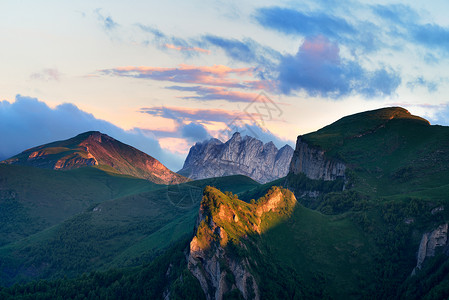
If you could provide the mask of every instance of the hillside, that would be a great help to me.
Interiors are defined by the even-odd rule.
[[[449,205],[447,197],[449,193],[449,127],[429,125],[426,120],[412,115],[403,109],[394,107],[371,111],[346,117],[313,133],[299,136],[288,176],[261,185],[244,176],[218,177],[134,193],[99,203],[53,228],[0,248],[3,285],[34,278],[49,278],[57,280],[0,289],[1,296],[28,295],[59,295],[58,287],[63,286],[73,295],[79,288],[86,295],[91,292],[83,285],[110,296],[131,291],[143,297],[165,298],[248,299],[332,298],[338,299],[446,299],[449,295]],[[83,270],[96,270],[101,272],[70,279],[57,279],[66,274],[76,276]]]
[[[255,138],[248,136],[242,137],[238,131],[228,141],[224,143],[216,139],[196,143],[190,150],[183,167],[178,173],[192,179],[200,179],[241,174],[249,177],[261,183],[266,183],[287,175],[291,158],[293,153],[293,149],[288,144],[278,150],[272,142],[265,143]]]
[[[242,202],[236,195],[207,186],[204,190],[199,213],[197,206],[195,232],[184,236],[190,243],[182,239],[172,245],[166,253],[155,259],[152,264],[139,266],[132,269],[127,268],[93,273],[76,278],[42,282],[0,289],[0,294],[6,299],[14,295],[69,295],[99,293],[103,295],[125,295],[130,291],[138,297],[163,298],[169,292],[172,298],[199,299],[213,299],[217,295],[235,299],[249,298],[273,299],[301,297],[307,299],[329,297],[336,298],[361,297],[369,285],[374,254],[370,251],[372,246],[355,223],[348,219],[324,215],[306,208],[297,203],[292,193],[279,187],[273,187],[267,194],[251,203]],[[191,218],[190,225],[195,225],[195,218]]]
[[[134,148],[97,131],[90,131],[78,135],[70,139],[51,143],[29,149],[13,157],[2,162],[8,164],[31,166],[41,168],[59,170],[69,170],[82,167],[96,166],[107,171],[139,178],[145,179],[158,184],[175,184],[187,181],[188,179],[178,174],[171,171],[154,158]]]
[[[149,262],[161,254],[169,246],[192,232],[203,189],[208,184],[237,193],[257,187],[258,183],[245,176],[233,176],[189,182],[178,185],[158,186],[144,180],[126,177],[114,183],[116,176],[107,175],[96,181],[92,180],[92,185],[86,184],[85,188],[75,185],[71,188],[84,190],[85,204],[63,218],[54,211],[67,208],[69,203],[75,206],[76,193],[71,195],[71,189],[67,187],[67,196],[74,198],[70,203],[64,202],[65,207],[56,206],[55,198],[59,197],[66,187],[65,183],[74,183],[66,178],[76,172],[76,179],[82,184],[92,179],[91,172],[105,173],[96,169],[86,168],[63,172],[26,167],[5,165],[1,167],[11,170],[29,169],[41,175],[41,182],[45,182],[46,186],[27,186],[26,191],[29,195],[24,210],[37,217],[39,212],[44,215],[39,220],[48,215],[56,214],[59,218],[52,220],[51,226],[39,226],[41,223],[24,223],[20,220],[4,219],[9,226],[0,228],[1,236],[10,236],[0,248],[0,285],[8,285],[18,282],[25,282],[39,278],[59,278],[65,276],[76,276],[87,271],[102,270],[119,267],[140,265]],[[10,187],[17,191],[17,201],[21,201],[24,190],[9,177]],[[113,194],[109,188],[101,185],[103,178],[113,188],[120,184],[121,194]],[[48,195],[47,201],[54,201],[54,206],[50,209],[40,201],[41,197],[32,197],[44,194]],[[26,235],[20,231],[27,225],[32,230]],[[90,187],[95,187],[98,194],[88,195]],[[111,197],[107,199],[101,198],[102,191]],[[132,188],[134,180],[143,185]],[[46,190],[47,185],[56,187],[53,191]],[[14,235],[8,231],[17,228]],[[50,177],[47,173],[57,178]]]
[[[0,246],[16,241],[64,221],[73,216],[82,212],[92,205],[97,203],[131,194],[155,189],[159,186],[146,180],[105,172],[95,168],[85,168],[62,172],[52,170],[35,168],[27,166],[0,164]]]

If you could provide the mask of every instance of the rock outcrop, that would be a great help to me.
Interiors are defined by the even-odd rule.
[[[237,131],[225,144],[217,139],[212,139],[200,143],[196,143],[190,150],[183,167],[178,173],[192,179],[200,179],[225,176],[230,175],[245,175],[259,182],[264,183],[286,176],[288,174],[289,166],[293,153],[293,149],[287,145],[279,149],[271,142],[265,144],[261,141],[255,138],[248,136],[242,137]]]
[[[303,173],[309,178],[318,180],[320,179],[329,181],[330,180],[334,180],[338,178],[344,178],[345,174],[346,166],[344,163],[335,160],[329,159],[325,156],[325,151],[318,148],[312,147],[302,140],[300,135],[297,140],[296,147],[290,165],[290,173],[297,174]]]
[[[55,142],[26,150],[2,163],[24,165],[42,168],[60,170],[68,170],[82,167],[99,166],[104,168],[112,172],[144,179],[160,184],[174,184],[188,181],[188,179],[168,169],[156,159],[148,155],[105,134],[95,131],[89,131],[67,140]]]
[[[422,265],[426,259],[426,258],[435,256],[436,248],[438,247],[442,247],[447,245],[448,235],[448,223],[440,225],[434,230],[423,234],[417,255],[417,264],[412,273],[412,277],[416,272],[416,271],[421,269]]]
[[[261,224],[265,214],[269,212],[288,215],[293,209],[296,203],[296,199],[290,191],[275,186],[265,197],[259,199],[258,203],[250,204],[239,200],[234,196],[224,194],[212,187],[206,187],[198,216],[195,235],[190,244],[188,258],[188,267],[192,274],[198,279],[207,299],[222,299],[227,293],[237,290],[244,299],[260,299],[260,294],[258,284],[251,270],[249,259],[245,254],[240,254],[239,249],[246,249],[246,243],[250,243],[247,236],[262,233]]]

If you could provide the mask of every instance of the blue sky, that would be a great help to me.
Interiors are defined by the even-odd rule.
[[[388,106],[401,106],[435,124],[449,125],[449,20],[446,15],[449,8],[447,1],[321,1],[167,1],[160,3],[153,1],[72,1],[1,1],[0,6],[0,58],[2,69],[0,76],[0,160],[35,145],[66,138],[88,130],[101,130],[154,156],[173,170],[179,169],[190,147],[197,141],[212,137],[224,139],[236,129],[267,141],[274,140],[278,148],[287,143],[293,145],[297,135],[316,130],[348,114]]]

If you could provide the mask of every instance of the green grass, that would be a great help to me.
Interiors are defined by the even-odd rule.
[[[0,224],[5,225],[0,227],[1,236],[0,245],[17,240],[59,223],[83,211],[94,203],[99,203],[106,200],[144,191],[155,189],[157,185],[144,180],[129,177],[114,175],[95,168],[81,168],[76,170],[63,172],[59,171],[47,170],[30,167],[0,164],[0,193],[4,196],[0,197]]]
[[[9,235],[14,240],[0,248],[0,285],[7,285],[17,282],[24,282],[37,278],[54,278],[77,275],[89,270],[106,270],[113,267],[134,266],[150,261],[162,253],[172,243],[192,233],[204,186],[212,184],[224,190],[229,190],[235,193],[260,185],[246,176],[231,176],[190,182],[178,185],[160,186],[127,176],[116,176],[94,168],[83,168],[65,172],[29,168],[31,173],[36,172],[29,180],[36,184],[27,188],[27,192],[47,193],[54,197],[65,189],[83,189],[78,198],[85,205],[77,210],[71,207],[71,215],[64,220],[61,216],[51,220],[54,224],[38,228],[27,237]],[[43,219],[53,213],[45,207],[38,210],[30,205],[29,211]],[[42,186],[31,180],[39,173],[39,178],[54,188],[51,192],[42,190]],[[11,187],[21,190],[20,184],[9,179],[15,177],[8,171],[8,181]],[[74,195],[66,194],[67,202],[73,201]],[[4,166],[10,169],[20,171],[17,166]],[[30,196],[29,202],[39,200]],[[86,186],[73,186],[74,182]],[[101,192],[106,200],[102,201]]]

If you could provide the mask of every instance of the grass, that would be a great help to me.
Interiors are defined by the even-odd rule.
[[[204,186],[212,184],[223,189],[228,189],[236,193],[260,185],[246,176],[229,176],[221,178],[208,179],[169,186],[159,186],[146,181],[125,176],[118,176],[94,168],[84,168],[63,172],[14,166],[3,166],[9,171],[4,173],[10,187],[20,191],[25,189],[23,181],[15,181],[14,171],[19,176],[23,170],[28,170],[29,179],[34,185],[27,185],[27,192],[35,194],[46,193],[55,199],[66,189],[65,202],[58,202],[49,210],[47,206],[36,208],[32,205],[39,206],[38,198],[29,197],[28,210],[40,218],[46,220],[52,215],[53,209],[62,209],[66,203],[72,204],[64,220],[61,216],[49,220],[54,223],[41,227],[35,226],[33,231],[27,237],[10,235],[9,243],[0,248],[0,285],[7,285],[17,282],[24,282],[37,278],[56,278],[66,276],[75,276],[89,270],[106,270],[113,267],[126,266],[135,266],[152,260],[180,238],[192,234]],[[80,190],[77,201],[82,201],[83,206],[74,206],[76,192],[70,194],[71,189]],[[45,186],[53,186],[52,191],[46,191]]]

